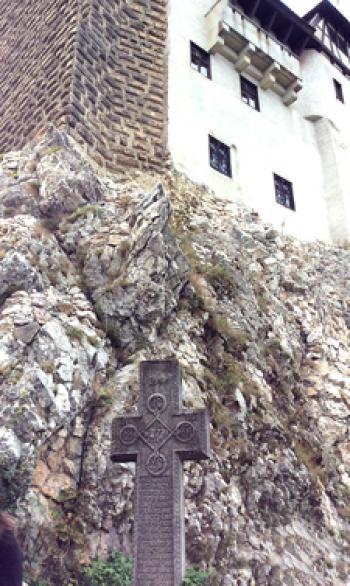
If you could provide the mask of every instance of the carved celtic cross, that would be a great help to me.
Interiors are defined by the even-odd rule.
[[[140,381],[139,416],[115,417],[112,428],[112,450],[111,457],[114,462],[136,461],[136,473],[133,586],[180,586],[183,577],[185,561],[184,535],[183,479],[182,460],[200,460],[210,457],[209,438],[209,425],[206,409],[182,411],[181,382],[181,371],[177,360],[149,361],[140,364]]]

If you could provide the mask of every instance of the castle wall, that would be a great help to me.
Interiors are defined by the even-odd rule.
[[[336,66],[332,64],[326,56],[315,51],[310,50],[304,52],[301,59],[303,74],[305,82],[304,89],[301,95],[300,104],[301,111],[314,125],[316,138],[321,156],[325,198],[327,207],[331,238],[335,241],[342,242],[349,240],[350,236],[350,169],[349,165],[350,157],[350,82]],[[334,79],[341,83],[344,99],[344,103],[336,99],[334,84]]]
[[[44,128],[49,121],[68,130],[80,142],[87,154],[101,166],[112,171],[133,167],[159,171],[166,157],[167,75],[166,43],[167,39],[167,0],[26,0],[0,0],[0,152],[22,147],[25,142]]]
[[[0,0],[0,152],[22,147],[26,142],[45,127],[49,120],[57,125],[63,125],[66,119],[70,93],[79,10],[79,0],[25,0]]]
[[[328,218],[330,229],[331,239],[340,243],[349,241],[350,211],[350,171],[349,167],[350,153],[350,146],[344,142],[341,133],[337,130],[329,119],[325,118],[319,118],[315,123],[315,130],[322,159],[324,184],[328,211]]]
[[[73,92],[68,121],[71,134],[80,141],[87,153],[102,166],[112,171],[133,167],[159,171],[166,156],[167,72],[166,46],[167,34],[167,23],[166,0],[84,0],[73,84]]]
[[[299,98],[299,109],[303,116],[312,119],[325,118],[331,121],[338,129],[342,129],[350,138],[350,80],[344,76],[338,67],[330,62],[329,58],[325,55],[314,50],[305,50],[301,57],[301,64],[303,76],[304,86]],[[334,78],[341,84],[344,97],[344,103],[336,99],[334,84]]]
[[[288,107],[283,104],[282,98],[273,91],[259,89],[260,113],[241,101],[239,74],[229,60],[218,54],[211,56],[212,80],[208,79],[192,68],[190,62],[190,40],[206,50],[208,41],[205,14],[213,4],[213,0],[196,0],[179,6],[177,0],[170,0],[169,124],[169,148],[175,167],[197,182],[205,184],[220,196],[241,202],[256,209],[266,221],[271,222],[277,227],[302,239],[330,239],[320,153],[312,122],[305,120],[299,106],[299,100]],[[223,175],[209,165],[208,134],[230,147],[232,166],[232,178]],[[275,202],[274,172],[293,183],[296,211],[291,210]]]

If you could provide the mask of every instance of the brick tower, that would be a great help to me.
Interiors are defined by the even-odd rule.
[[[159,169],[165,159],[167,104],[166,88],[167,76],[166,44],[167,32],[167,0],[20,0],[0,0],[0,152],[21,148],[27,141],[42,131],[49,121],[67,130],[101,167],[114,171],[127,167],[142,168],[148,170]]]

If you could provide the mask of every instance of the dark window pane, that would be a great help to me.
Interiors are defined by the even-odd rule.
[[[275,194],[275,198],[278,203],[294,211],[295,209],[295,205],[293,191],[293,187],[291,182],[275,174],[274,173]]]
[[[328,25],[327,28],[329,36],[333,44],[337,45],[338,36],[337,33],[332,27]]]
[[[339,36],[338,39],[338,44],[340,51],[342,51],[347,57],[348,55],[348,47],[347,43],[343,38]]]
[[[240,78],[241,86],[241,95],[242,101],[254,109],[260,111],[258,92],[257,86],[245,78],[241,76]]]
[[[199,72],[205,76],[210,79],[211,78],[210,57],[209,53],[208,53],[195,44],[196,43],[191,42],[191,66]]]
[[[211,167],[223,174],[232,177],[231,167],[230,154],[230,150],[228,146],[209,135],[209,143],[210,163]]]
[[[344,99],[342,86],[338,81],[334,79],[333,81],[334,83],[335,91],[337,100],[342,101],[340,102],[344,103]]]

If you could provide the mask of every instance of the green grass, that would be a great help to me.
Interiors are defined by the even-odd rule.
[[[63,150],[63,147],[61,146],[51,146],[46,149],[44,153],[44,156],[49,156],[53,154],[55,154]]]
[[[78,208],[69,216],[68,221],[70,222],[74,222],[78,219],[85,218],[88,214],[92,213],[94,217],[96,217],[101,218],[103,214],[103,208],[97,204],[88,204]]]
[[[85,336],[84,332],[79,328],[68,324],[66,327],[66,332],[69,338],[74,339],[81,341]]]
[[[130,586],[132,574],[132,560],[127,556],[119,552],[112,552],[106,560],[95,560],[88,566],[82,569],[83,582],[82,586]],[[192,566],[187,569],[182,586],[205,586],[209,577],[209,573],[205,570]]]
[[[183,586],[205,586],[207,583],[209,577],[209,573],[205,570],[192,566],[187,569],[183,582]]]
[[[113,403],[113,394],[111,390],[107,388],[100,388],[96,394],[95,399],[95,404],[96,408],[101,408],[101,409],[112,405]]]
[[[83,569],[82,574],[84,578],[84,586],[130,586],[131,584],[132,561],[129,557],[119,552],[112,552],[106,560],[94,560],[90,565]]]
[[[228,347],[232,351],[242,352],[245,349],[249,340],[248,334],[241,329],[237,328],[234,328],[224,316],[218,315],[212,313],[210,323],[212,329],[218,333],[223,337],[226,342]]]
[[[237,294],[238,288],[233,272],[226,267],[221,265],[206,265],[202,271],[204,275],[207,280],[212,286],[218,295],[222,296],[224,295],[232,297]]]

